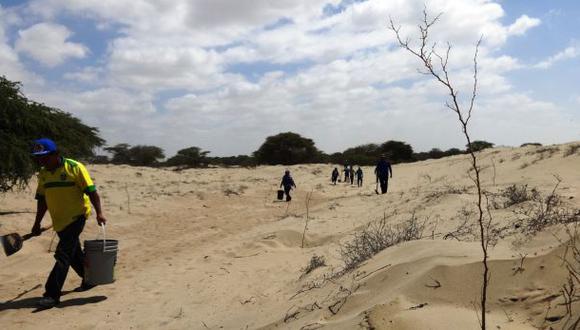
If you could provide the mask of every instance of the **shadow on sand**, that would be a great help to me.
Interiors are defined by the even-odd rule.
[[[37,304],[41,297],[35,297],[33,298],[27,298],[19,300],[9,301],[4,303],[0,303],[0,312],[7,310],[16,309],[33,309],[32,313],[40,312],[51,308],[43,308],[38,306]],[[75,298],[62,301],[56,306],[53,308],[64,308],[74,306],[80,306],[82,305],[98,303],[107,299],[107,296],[91,296],[93,297],[79,298]]]

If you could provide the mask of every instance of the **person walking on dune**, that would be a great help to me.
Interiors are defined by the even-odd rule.
[[[333,171],[332,172],[331,176],[331,180],[334,185],[336,185],[339,175],[339,172],[337,168],[335,167]]]
[[[287,202],[291,201],[290,190],[292,190],[292,188],[296,188],[296,186],[293,179],[290,174],[290,170],[286,170],[281,182],[280,187],[283,187],[286,196],[286,200]]]
[[[380,159],[377,164],[375,168],[375,172],[377,183],[379,183],[381,188],[381,194],[387,193],[388,187],[388,181],[389,177],[392,178],[392,170],[390,162],[387,160],[385,155],[381,155]]]
[[[92,180],[85,166],[79,162],[60,156],[55,143],[49,139],[44,138],[34,141],[32,155],[41,168],[38,174],[38,185],[36,191],[37,204],[35,221],[31,231],[33,235],[38,236],[41,232],[41,222],[47,210],[49,211],[53,226],[59,237],[59,241],[54,256],[56,262],[45,284],[45,293],[38,303],[41,307],[48,308],[56,306],[60,301],[63,286],[70,267],[84,280],[84,255],[80,243],[79,237],[91,212],[91,203],[96,211],[96,219],[99,225],[104,225],[107,221],[102,212],[100,199]],[[77,290],[82,291],[89,289],[93,286],[83,282]]]
[[[350,175],[350,170],[348,164],[346,165],[344,165],[344,173],[345,177],[344,182],[347,183],[348,183]]]
[[[360,166],[359,166],[356,172],[357,182],[357,186],[360,187],[362,186],[363,180],[363,172]]]
[[[350,165],[349,171],[350,173],[350,180],[352,186],[354,183],[355,172],[353,166],[354,165]]]

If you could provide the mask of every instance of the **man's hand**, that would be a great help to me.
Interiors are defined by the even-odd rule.
[[[99,225],[106,224],[107,221],[105,217],[101,214],[97,214],[97,221]]]
[[[31,234],[34,236],[38,236],[42,233],[40,223],[35,223],[32,228],[31,230]]]

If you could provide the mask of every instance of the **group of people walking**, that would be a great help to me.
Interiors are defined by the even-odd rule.
[[[385,155],[381,155],[381,156],[375,167],[374,171],[376,178],[377,187],[375,190],[378,195],[378,186],[380,185],[381,194],[387,193],[388,189],[388,179],[392,177],[392,168],[390,162],[387,160]],[[353,165],[345,165],[343,170],[344,174],[344,182],[353,185],[356,176],[357,186],[362,188],[364,174],[362,169],[359,165],[357,170],[355,171]],[[286,197],[286,201],[291,201],[290,191],[294,188],[296,188],[296,184],[290,174],[290,170],[286,170],[279,187],[284,189],[284,193]],[[339,182],[340,172],[336,166],[331,173],[331,181],[335,186],[338,180]]]

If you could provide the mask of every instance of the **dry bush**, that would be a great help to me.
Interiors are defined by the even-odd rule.
[[[574,144],[576,145],[572,145],[567,148],[563,156],[566,157],[576,154],[580,148],[580,144]]]
[[[306,275],[310,273],[317,268],[326,266],[326,261],[324,256],[313,255],[308,265],[303,269],[302,268],[303,274],[301,277]]]
[[[442,190],[434,191],[430,193],[425,196],[426,202],[429,202],[435,199],[438,199],[446,195],[457,194],[459,194],[458,195],[467,193],[469,190],[469,188],[465,186],[460,186],[458,187],[450,185],[446,185]]]
[[[495,209],[505,208],[525,202],[530,200],[539,199],[539,192],[534,188],[528,190],[528,184],[519,186],[514,184],[506,188],[501,190],[496,194],[488,194],[492,196],[492,204]],[[497,201],[499,197],[500,201]]]
[[[578,223],[576,223],[571,231],[569,227],[566,228],[569,239],[566,245],[566,252],[562,258],[568,271],[568,276],[567,283],[563,285],[561,290],[564,301],[564,305],[566,309],[565,321],[562,328],[565,329],[576,329],[580,328],[580,316],[573,314],[574,306],[580,302],[580,243],[578,231]]]
[[[354,234],[354,238],[350,241],[340,245],[340,251],[341,257],[345,264],[344,269],[344,273],[354,269],[363,262],[371,258],[381,251],[391,246],[407,241],[417,240],[422,238],[426,220],[421,224],[413,213],[411,218],[403,223],[395,225],[387,224],[387,220],[386,216],[379,220],[370,223],[360,231]]]
[[[555,193],[561,181],[559,178],[558,182],[548,196],[544,197],[538,192],[533,195],[531,200],[514,211],[518,218],[514,226],[526,234],[535,234],[552,225],[573,223],[580,220],[580,210],[568,207],[564,205],[560,196]]]
[[[442,239],[455,239],[459,241],[474,241],[478,239],[477,230],[477,224],[472,219],[475,214],[475,211],[465,206],[463,206],[461,210],[458,211],[458,217],[460,220],[460,224],[456,228],[456,229],[444,235]]]

